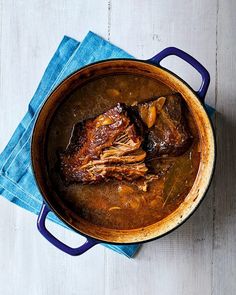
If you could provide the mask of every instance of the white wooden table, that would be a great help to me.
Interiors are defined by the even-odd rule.
[[[205,200],[195,214],[182,226],[172,233],[161,239],[144,245],[135,259],[130,260],[100,246],[95,247],[85,255],[76,258],[63,254],[48,243],[36,230],[36,216],[0,198],[0,294],[5,295],[22,294],[26,295],[103,294],[128,294],[147,295],[158,294],[164,295],[181,294],[185,295],[200,294],[236,294],[236,119],[236,62],[236,35],[236,0],[230,0],[135,0],[86,1],[70,0],[47,1],[43,0],[0,0],[0,110],[0,150],[4,147],[27,109],[27,105],[34,92],[48,62],[65,33],[81,41],[89,29],[94,31],[139,58],[148,58],[168,46],[172,45],[183,49],[194,56],[206,66],[211,75],[211,85],[206,99],[208,103],[216,108],[218,112],[214,120],[218,145],[218,157],[214,180]],[[170,58],[166,64],[197,88],[200,78],[182,62]],[[49,225],[59,237],[75,247],[83,239],[55,225]]]

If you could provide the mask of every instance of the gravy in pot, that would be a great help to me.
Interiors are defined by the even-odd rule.
[[[136,180],[132,182],[113,180],[96,184],[78,184],[64,185],[58,169],[58,153],[66,148],[69,142],[73,127],[77,122],[93,117],[104,112],[119,102],[123,102],[130,105],[136,102],[142,102],[150,98],[168,95],[174,92],[163,84],[155,80],[142,76],[121,74],[119,75],[111,75],[89,82],[85,85],[71,94],[58,109],[53,118],[49,129],[47,150],[49,175],[58,194],[71,209],[82,218],[89,222],[106,228],[131,229],[143,227],[154,223],[162,219],[171,213],[181,204],[191,188],[197,175],[200,159],[198,130],[191,114],[186,106],[185,114],[190,131],[193,137],[192,145],[185,153],[179,156],[155,157],[150,160],[150,164],[158,177],[151,180],[146,186],[142,179]]]

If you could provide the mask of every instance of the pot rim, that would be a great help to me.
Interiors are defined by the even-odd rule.
[[[194,214],[201,204],[205,198],[210,186],[214,173],[215,169],[217,152],[215,131],[213,127],[213,124],[208,113],[207,113],[205,105],[204,100],[199,98],[194,90],[189,84],[176,74],[162,66],[153,62],[149,60],[143,60],[132,58],[112,58],[114,59],[103,60],[91,63],[80,68],[81,69],[76,70],[60,82],[53,90],[48,96],[43,103],[38,112],[34,125],[31,137],[31,164],[34,178],[36,182],[38,188],[43,198],[43,200],[54,214],[71,229],[89,240],[90,239],[98,241],[99,243],[103,243],[115,245],[128,245],[141,244],[153,241],[163,237],[168,234],[172,232],[182,225]],[[91,66],[109,62],[112,61],[130,61],[137,62],[154,66],[173,76],[181,82],[184,86],[188,88],[196,98],[203,108],[205,114],[208,119],[211,131],[213,136],[212,147],[214,151],[214,155],[211,173],[204,191],[199,201],[195,206],[193,210],[183,219],[173,227],[162,234],[152,238],[144,240],[139,241],[127,242],[118,242],[108,241],[93,237],[80,231],[68,221],[61,216],[49,203],[45,198],[42,190],[39,184],[35,173],[35,169],[33,151],[32,146],[33,146],[35,130],[41,113],[45,105],[50,98],[53,93],[57,91],[57,90],[64,82],[68,80],[73,76],[78,74],[78,73]]]

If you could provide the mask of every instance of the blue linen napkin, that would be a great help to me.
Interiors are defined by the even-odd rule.
[[[81,43],[69,37],[65,36],[61,42],[50,62],[32,99],[29,104],[28,111],[18,126],[6,147],[0,156],[0,194],[10,201],[38,215],[42,204],[42,197],[38,189],[34,179],[31,167],[30,152],[30,145],[32,130],[39,110],[45,100],[57,85],[70,74],[86,65],[97,61],[114,58],[131,58],[132,56],[93,33],[89,32],[85,38]],[[103,244],[104,246],[128,257],[132,257],[136,252],[140,245],[117,245]],[[69,228],[51,212],[48,216],[49,219],[64,227]],[[211,113],[215,110],[210,107],[207,107]]]

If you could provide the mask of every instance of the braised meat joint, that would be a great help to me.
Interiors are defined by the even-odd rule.
[[[142,149],[143,138],[138,127],[138,119],[133,117],[131,110],[123,104],[117,104],[115,107],[100,115],[95,118],[86,120],[75,125],[72,135],[70,143],[64,153],[60,153],[60,163],[61,175],[67,184],[75,182],[94,183],[110,179],[118,179],[133,180],[144,176],[148,170],[144,162],[147,153]]]
[[[140,178],[147,179],[151,174],[150,159],[158,157],[178,156],[184,153],[190,146],[192,142],[192,138],[187,125],[184,112],[185,112],[184,103],[182,98],[179,94],[175,94],[130,106],[119,103],[114,107],[102,114],[94,118],[77,123],[74,127],[69,145],[64,152],[60,154],[60,167],[62,178],[66,184],[77,182],[88,183],[95,183],[111,179],[126,180],[131,181]]]

